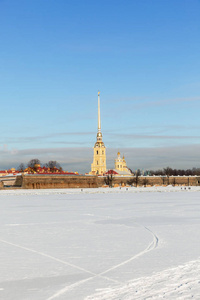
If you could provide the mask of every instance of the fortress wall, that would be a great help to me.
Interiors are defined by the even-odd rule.
[[[36,189],[71,188],[95,188],[105,186],[106,177],[98,176],[88,176],[80,175],[82,176],[70,175],[38,175],[27,175],[17,176],[15,184],[16,188],[20,186],[25,189]],[[137,182],[137,186],[163,186],[172,185],[195,186],[200,185],[200,176],[172,176],[168,177],[160,176],[141,176],[137,178],[134,176],[130,177],[113,177],[112,186],[131,185],[136,186],[136,180]]]
[[[22,188],[27,189],[41,189],[62,188],[94,188],[98,187],[97,181],[97,177],[95,176],[79,176],[73,175],[75,176],[61,175],[23,175],[22,178]]]
[[[200,176],[171,176],[167,177],[163,176],[140,176],[136,178],[135,176],[129,177],[120,177],[114,176],[113,178],[112,185],[119,185],[148,186],[152,186],[156,185],[160,186],[165,185],[163,186],[172,185],[179,186],[177,185],[190,186],[195,186],[200,185]]]
[[[200,177],[192,176],[171,176],[167,177],[163,176],[143,176],[139,177],[139,184],[140,186],[151,185],[151,186],[156,185],[173,185],[177,186],[180,185],[191,186],[195,186],[200,185]]]

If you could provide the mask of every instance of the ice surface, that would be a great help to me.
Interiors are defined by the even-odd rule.
[[[200,187],[187,188],[175,187],[152,187],[154,188],[72,189],[44,190],[0,190],[0,300],[35,300],[68,299],[72,300],[91,299],[158,299],[200,299]]]

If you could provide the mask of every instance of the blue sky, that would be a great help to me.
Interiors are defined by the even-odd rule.
[[[32,158],[38,157],[43,162],[53,159],[61,163],[65,169],[82,172],[89,171],[92,160],[92,148],[96,140],[97,124],[97,91],[101,90],[101,109],[103,138],[108,152],[108,168],[113,167],[117,150],[124,152],[129,168],[161,168],[167,166],[185,168],[196,166],[200,167],[199,159],[200,141],[200,122],[199,118],[200,100],[200,0],[128,0],[124,1],[114,0],[90,1],[44,0],[0,0],[0,90],[1,106],[0,129],[0,169],[18,166],[20,162],[26,163]]]

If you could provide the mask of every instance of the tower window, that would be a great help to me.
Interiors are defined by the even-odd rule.
[[[104,150],[102,150],[102,154],[104,155]]]
[[[98,149],[96,152],[97,156],[98,154]]]
[[[98,166],[98,162],[97,160],[97,164]]]

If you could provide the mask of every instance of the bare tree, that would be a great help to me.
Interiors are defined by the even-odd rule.
[[[144,187],[146,187],[148,182],[148,179],[145,177],[144,176],[143,183]]]
[[[163,186],[165,183],[165,176],[162,176]]]
[[[173,174],[173,169],[169,167],[165,168],[164,169],[164,174],[168,176],[172,176]]]
[[[109,174],[105,177],[105,181],[104,179],[106,185],[108,185],[110,187],[114,186],[113,185],[113,183],[114,179],[113,174]]]
[[[56,161],[50,161],[45,165],[48,169],[49,167],[51,171],[56,170],[54,169],[62,170],[62,168],[58,162]]]
[[[139,168],[137,171],[136,169],[135,176],[134,180],[136,187],[138,186],[139,178],[141,175],[141,171]]]
[[[27,165],[29,167],[33,169],[35,168],[35,165],[40,165],[41,163],[39,159],[33,159],[29,161]]]
[[[128,180],[127,183],[128,185],[132,186],[133,184],[134,182],[135,184],[135,178],[132,178]],[[122,186],[122,181],[121,184]]]
[[[25,170],[25,166],[24,163],[20,163],[20,164],[17,169],[18,171],[23,172]]]

